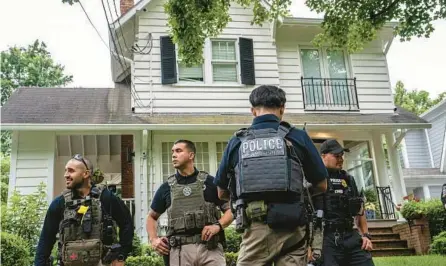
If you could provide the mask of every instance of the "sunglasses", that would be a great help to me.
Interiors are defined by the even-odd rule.
[[[74,159],[78,161],[81,161],[86,167],[87,170],[89,170],[89,168],[82,156],[83,155],[77,154],[73,156],[73,160]]]

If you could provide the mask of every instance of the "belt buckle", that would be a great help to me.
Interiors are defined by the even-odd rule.
[[[180,244],[178,243],[180,242],[178,238],[178,241],[175,236],[173,236],[169,238],[169,244],[171,247],[175,247]]]

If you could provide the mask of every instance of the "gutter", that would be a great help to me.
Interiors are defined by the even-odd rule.
[[[250,125],[250,123],[242,124],[243,123],[235,124],[24,124],[6,123],[1,125],[3,130],[26,131],[65,131],[69,130],[74,131],[97,130],[177,130],[198,130],[202,129],[207,130],[236,130]],[[306,128],[316,130],[338,129],[341,128],[347,130],[357,130],[361,129],[370,130],[374,128],[385,129],[420,129],[431,128],[431,124],[427,123],[417,123],[385,124],[381,123],[373,124],[310,124],[306,123]],[[303,122],[298,124],[292,124],[298,128],[303,128],[304,124]]]

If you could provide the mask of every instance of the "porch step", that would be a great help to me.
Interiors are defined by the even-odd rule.
[[[412,249],[406,248],[378,248],[380,249],[375,249],[371,251],[373,257],[377,257],[394,256],[406,256],[415,255],[415,251],[412,247]]]
[[[398,223],[396,219],[375,219],[371,220],[367,220],[367,224],[369,228],[380,227],[392,227]]]
[[[395,233],[373,233],[372,235],[373,239],[372,243],[375,240],[400,240],[400,235]]]
[[[392,227],[383,226],[381,227],[369,227],[368,229],[369,233],[373,235],[376,234],[382,234],[384,233],[389,234],[393,233]]]
[[[375,249],[390,248],[408,248],[408,244],[406,240],[375,240],[374,238],[372,242],[374,250]]]

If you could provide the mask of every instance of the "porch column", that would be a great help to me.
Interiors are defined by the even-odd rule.
[[[377,179],[378,181],[377,186],[381,186],[383,187],[388,186],[390,185],[385,156],[382,139],[382,134],[379,132],[373,132],[372,135],[373,149],[374,153],[374,157],[376,165]]]
[[[423,184],[423,189],[424,199],[427,200],[431,198],[429,186],[425,184],[424,186]]]
[[[395,194],[395,202],[397,203],[402,201],[403,196],[407,195],[406,188],[399,159],[398,156],[397,148],[394,147],[395,141],[394,136],[392,131],[385,133],[386,138],[388,155],[392,177],[392,184],[393,190]]]

